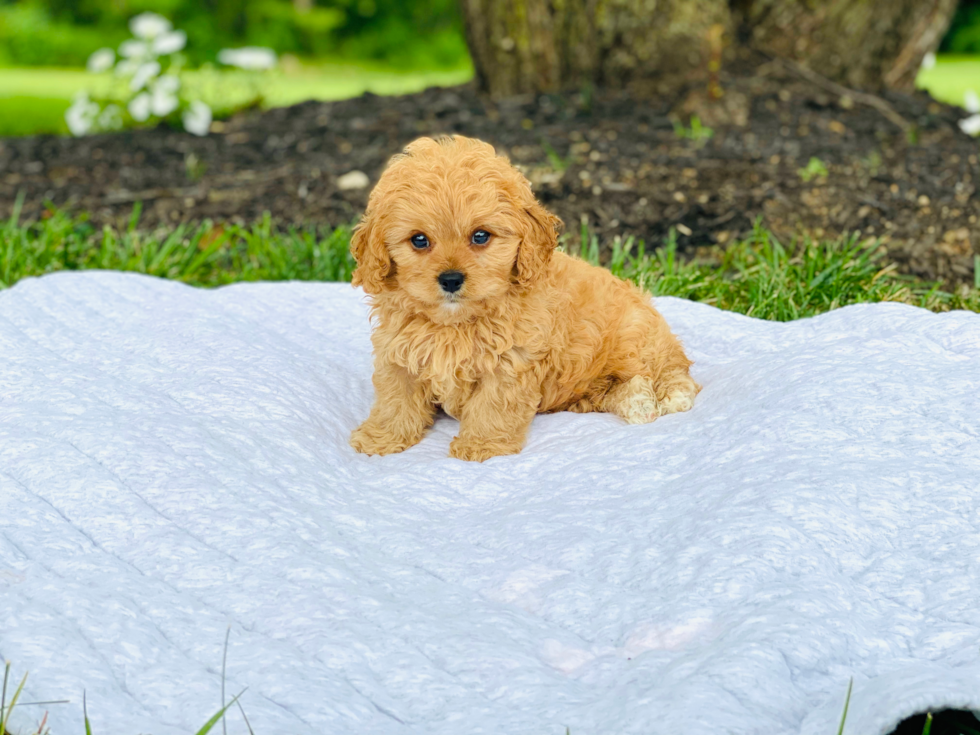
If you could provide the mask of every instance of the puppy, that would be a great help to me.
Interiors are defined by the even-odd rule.
[[[527,180],[487,143],[459,136],[437,140],[420,138],[392,159],[370,196],[367,209],[353,236],[351,251],[358,264],[352,279],[372,297],[375,402],[367,420],[353,432],[349,443],[359,452],[378,456],[399,452],[418,443],[433,422],[437,406],[460,421],[460,432],[450,445],[450,456],[475,461],[520,452],[535,413],[562,411],[614,413],[633,425],[650,422],[663,415],[690,409],[700,388],[689,375],[690,361],[647,295],[609,272],[555,250],[561,221],[538,204]]]

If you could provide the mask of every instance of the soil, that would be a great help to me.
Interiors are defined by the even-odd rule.
[[[787,242],[804,233],[821,238],[856,232],[881,239],[901,271],[953,285],[974,283],[974,255],[980,252],[979,146],[956,125],[967,113],[932,100],[927,94],[886,93],[885,100],[914,128],[911,136],[877,110],[848,96],[832,93],[779,64],[759,59],[735,63],[721,75],[721,100],[711,100],[703,87],[693,87],[677,98],[653,100],[583,92],[490,102],[468,85],[399,97],[364,96],[334,103],[311,102],[266,112],[252,111],[215,124],[211,134],[201,139],[166,127],[73,139],[46,136],[0,139],[0,217],[8,217],[18,192],[25,193],[24,216],[37,217],[49,202],[72,211],[86,211],[95,223],[123,223],[140,200],[143,227],[209,219],[250,222],[267,211],[282,223],[348,224],[362,212],[370,188],[342,188],[343,175],[360,170],[374,183],[389,157],[417,136],[456,132],[490,141],[526,172],[542,202],[562,217],[574,239],[584,221],[607,247],[614,235],[633,235],[652,246],[661,244],[670,227],[677,228],[681,252],[693,252],[697,246],[728,243],[750,231],[756,218]],[[698,140],[678,134],[674,121],[689,122],[693,114],[712,132]]]

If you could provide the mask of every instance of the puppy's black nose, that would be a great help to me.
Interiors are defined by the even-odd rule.
[[[441,273],[438,277],[438,281],[442,290],[448,293],[454,293],[460,290],[465,280],[465,275],[461,272],[453,270]]]

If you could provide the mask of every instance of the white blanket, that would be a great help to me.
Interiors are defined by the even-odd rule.
[[[220,707],[222,648],[228,626],[226,696],[248,689],[240,700],[257,735],[474,735],[713,733],[833,735],[850,678],[854,679],[847,734],[883,734],[913,712],[947,707],[980,709],[980,314],[936,314],[895,304],[855,306],[787,325],[760,321],[672,298],[657,304],[696,361],[694,374],[705,387],[691,412],[632,427],[609,415],[537,416],[522,454],[475,464],[446,458],[458,423],[443,416],[422,443],[401,455],[371,458],[353,453],[346,440],[372,403],[369,325],[362,294],[345,284],[249,284],[207,291],[135,275],[83,272],[27,280],[0,294],[0,656],[12,661],[14,677],[31,672],[22,702],[68,698],[71,704],[19,707],[12,732],[25,732],[48,711],[53,735],[81,732],[83,689],[95,735],[189,735]],[[229,712],[229,733],[247,732],[237,706]]]

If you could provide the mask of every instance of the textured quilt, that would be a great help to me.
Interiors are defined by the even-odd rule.
[[[421,444],[398,456],[356,455],[346,441],[372,403],[368,312],[361,293],[344,284],[248,284],[207,291],[135,275],[92,272],[25,280],[0,295],[0,657],[10,660],[14,679],[30,672],[22,702],[68,699],[68,704],[18,706],[11,732],[26,733],[47,713],[53,735],[81,732],[83,691],[95,735],[192,734],[221,706],[223,646],[228,633],[225,697],[236,695],[257,735],[474,735],[650,735],[657,733],[836,734],[849,680],[854,681],[846,734],[886,734],[906,715],[946,707],[980,709],[980,316],[961,312],[938,315],[896,304],[853,306],[790,324],[764,322],[677,299],[657,299],[658,307],[684,342],[703,388],[694,410],[635,427],[609,415],[556,414],[536,417],[523,453],[476,464],[446,458],[458,423],[442,416]],[[248,732],[237,704],[228,713],[228,732]]]

